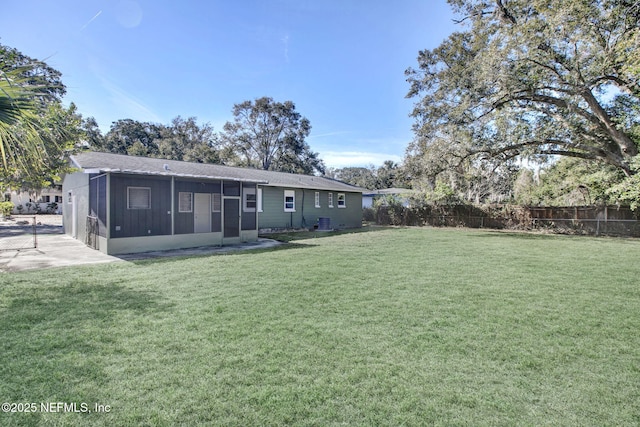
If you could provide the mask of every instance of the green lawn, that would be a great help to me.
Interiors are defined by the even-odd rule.
[[[0,425],[218,425],[233,426],[274,425],[353,426],[390,425],[538,425],[640,425],[640,241],[450,229],[406,228],[331,235],[318,233],[300,235],[278,249],[194,258],[121,263],[0,275],[0,398],[3,402],[38,403],[37,413],[0,413]],[[91,411],[96,403],[110,406],[110,413],[41,412],[40,402],[86,403]]]

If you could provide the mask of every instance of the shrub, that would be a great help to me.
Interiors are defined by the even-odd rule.
[[[47,204],[46,212],[51,214],[56,212],[58,205],[58,204],[54,202]]]
[[[376,221],[376,217],[374,208],[363,208],[363,221],[368,222],[374,222]]]
[[[13,209],[14,205],[12,202],[6,201],[4,202],[0,202],[0,212],[4,218],[9,217],[10,217]]]

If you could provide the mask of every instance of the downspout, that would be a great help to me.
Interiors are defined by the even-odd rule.
[[[175,235],[175,176],[171,176],[171,205],[169,213],[171,216],[171,235]]]
[[[301,228],[306,228],[306,221],[304,215],[304,207],[305,195],[305,191],[306,190],[302,189],[302,199],[301,218]]]
[[[107,207],[106,212],[106,220],[107,228],[106,232],[107,248],[107,254],[108,252],[108,248],[109,244],[108,243],[111,238],[111,173],[106,171],[106,203]]]

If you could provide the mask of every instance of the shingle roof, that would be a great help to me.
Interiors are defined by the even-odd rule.
[[[261,170],[257,169],[232,167],[212,164],[197,163],[99,152],[84,152],[70,157],[75,167],[85,170],[94,169],[101,172],[123,173],[213,179],[222,179],[258,183],[271,186],[295,188],[303,188],[332,191],[363,192],[362,188],[350,185],[340,181],[324,177]]]

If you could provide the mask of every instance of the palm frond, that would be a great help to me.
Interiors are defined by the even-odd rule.
[[[26,84],[26,79],[21,75],[24,71],[23,67],[0,71],[0,154],[5,177],[12,170],[18,170],[27,175],[40,173],[47,157],[47,132],[38,113],[38,106],[37,101],[40,96],[39,91],[41,87]]]

